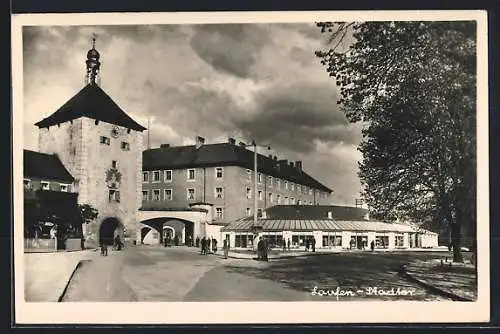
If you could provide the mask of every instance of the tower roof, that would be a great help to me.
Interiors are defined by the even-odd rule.
[[[130,117],[97,85],[88,84],[74,96],[64,104],[54,113],[34,124],[40,128],[48,127],[83,117],[86,117],[120,126],[137,131],[143,131],[147,129],[139,124]]]

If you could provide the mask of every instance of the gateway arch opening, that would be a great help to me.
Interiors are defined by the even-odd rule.
[[[115,242],[115,238],[118,236],[123,243],[123,234],[124,230],[123,225],[120,220],[114,217],[110,217],[103,220],[100,226],[99,231],[99,241],[108,246],[113,246]]]

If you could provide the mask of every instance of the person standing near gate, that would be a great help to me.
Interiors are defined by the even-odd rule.
[[[259,240],[257,246],[257,259],[258,261],[262,260],[263,255],[263,251],[264,241],[263,242],[262,237],[259,237]]]
[[[315,252],[316,239],[313,237],[311,241],[312,245],[312,252]]]
[[[227,239],[224,239],[223,244],[224,259],[228,259],[229,243]]]
[[[290,250],[291,243],[289,238],[287,241],[287,246],[289,252]]]
[[[200,254],[204,255],[205,253],[206,248],[205,243],[205,238],[204,236],[201,240],[200,244],[201,250]]]

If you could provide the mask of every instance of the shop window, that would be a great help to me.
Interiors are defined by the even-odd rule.
[[[403,247],[404,245],[404,239],[403,235],[396,235],[395,238],[395,247]]]
[[[380,235],[376,235],[375,242],[375,247],[378,248],[388,248],[389,241],[389,237],[387,236]]]

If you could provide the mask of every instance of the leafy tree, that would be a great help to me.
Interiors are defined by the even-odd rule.
[[[476,22],[459,22],[325,22],[316,24],[323,32],[329,34],[332,48],[326,51],[315,51],[330,76],[335,78],[341,96],[338,102],[350,122],[362,122],[364,126],[362,132],[363,138],[359,148],[363,155],[359,175],[364,188],[363,197],[371,208],[375,217],[389,221],[402,219],[420,222],[425,221],[448,222],[451,231],[455,262],[462,262],[462,228],[467,227],[475,241],[476,203],[476,126],[475,122],[476,102]],[[353,42],[342,50],[337,47],[351,33]]]
[[[82,221],[82,223],[88,224],[89,223],[96,219],[98,215],[98,210],[88,204],[79,204],[78,207]]]

